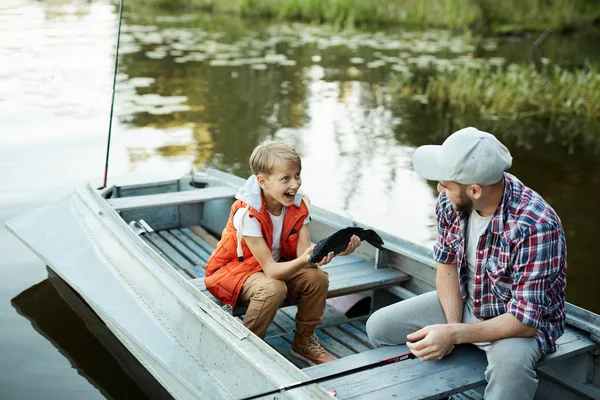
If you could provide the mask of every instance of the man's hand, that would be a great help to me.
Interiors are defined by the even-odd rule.
[[[360,246],[361,242],[360,238],[358,236],[354,235],[353,235],[350,240],[349,244],[345,250],[338,254],[338,256],[343,256],[348,255],[354,252],[356,248]]]
[[[440,324],[436,325],[429,325],[411,334],[407,335],[407,339],[411,342],[406,343],[411,352],[422,360],[436,360],[441,359],[451,353],[456,343],[454,336],[454,327],[450,324]]]

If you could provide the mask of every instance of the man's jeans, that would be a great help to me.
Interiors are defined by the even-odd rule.
[[[509,338],[490,343],[474,343],[481,349],[485,351],[488,362],[488,366],[485,372],[485,377],[488,383],[485,392],[485,398],[489,400],[505,399],[518,400],[528,400],[533,399],[537,388],[538,382],[534,368],[536,363],[541,358],[541,352],[535,338]],[[436,290],[407,300],[402,301],[376,311],[367,321],[367,331],[369,338],[376,347],[405,344],[407,335],[429,325],[447,323]],[[463,322],[468,323],[478,321],[472,314],[472,308],[465,305],[463,313]]]

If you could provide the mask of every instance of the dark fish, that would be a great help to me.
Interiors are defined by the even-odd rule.
[[[383,249],[383,240],[376,232],[371,229],[365,229],[357,227],[348,227],[337,231],[320,241],[318,243],[309,257],[309,264],[314,264],[321,261],[329,252],[333,251],[335,255],[339,254],[346,249],[352,236],[355,235],[359,237],[363,241],[365,240],[372,245],[380,249]]]

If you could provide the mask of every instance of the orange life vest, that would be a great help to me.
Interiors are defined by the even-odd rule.
[[[250,218],[256,218],[261,227],[263,237],[270,249],[272,249],[273,239],[273,225],[265,204],[262,198],[262,204],[259,211],[238,199],[232,206],[229,219],[216,248],[207,262],[205,282],[207,290],[224,304],[229,304],[234,309],[242,287],[246,280],[251,274],[261,271],[262,268],[247,246],[245,240],[240,236],[239,240],[233,222],[233,218],[237,210],[247,207]],[[309,213],[307,205],[302,201],[299,207],[294,205],[287,207],[283,223],[281,238],[281,256],[288,261],[297,258],[297,247],[299,232]]]

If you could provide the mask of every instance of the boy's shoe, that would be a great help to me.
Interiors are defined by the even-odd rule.
[[[324,349],[320,344],[316,336],[313,332],[312,334],[296,335],[292,344],[291,353],[294,356],[307,362],[311,365],[321,364],[335,360],[335,358]]]

